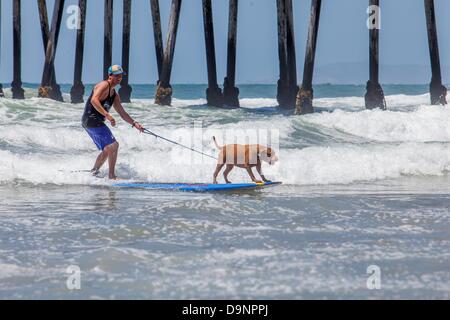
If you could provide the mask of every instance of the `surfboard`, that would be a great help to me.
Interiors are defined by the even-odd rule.
[[[194,192],[204,192],[227,191],[250,190],[256,190],[265,188],[272,187],[283,184],[280,182],[271,182],[260,184],[251,183],[235,184],[198,184],[176,183],[144,183],[138,182],[136,183],[118,183],[113,185],[113,187],[122,188],[142,189],[165,190],[183,191]]]

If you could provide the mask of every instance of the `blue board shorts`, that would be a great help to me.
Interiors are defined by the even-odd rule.
[[[115,138],[108,127],[105,125],[99,126],[101,127],[84,128],[92,139],[95,144],[100,151],[103,151],[105,147],[112,144],[116,142]]]

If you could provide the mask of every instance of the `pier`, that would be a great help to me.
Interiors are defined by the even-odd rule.
[[[317,43],[320,39],[320,22],[322,6],[327,6],[327,1],[311,0],[309,21],[297,21],[292,0],[271,0],[276,2],[276,11],[277,23],[273,27],[277,29],[278,61],[279,74],[276,97],[279,107],[299,115],[314,113],[314,89],[313,83]],[[239,6],[240,0],[229,0],[228,27],[226,61],[217,61],[213,14],[215,0],[203,0],[198,9],[203,11],[203,32],[206,53],[207,87],[205,94],[208,105],[223,108],[239,108],[239,89],[236,84],[236,64],[239,58],[237,54],[238,40]],[[170,106],[172,102],[173,91],[171,77],[180,17],[184,6],[193,4],[180,0],[165,0],[171,2],[169,21],[166,40],[162,35],[160,0],[149,0],[153,31],[148,29],[149,36],[153,33],[157,70],[153,70],[158,78],[157,88],[154,94],[156,104]],[[66,3],[66,0],[55,0],[51,12],[47,12],[47,0],[36,0],[39,13],[40,27],[42,38],[44,67],[38,92],[39,97],[63,101],[62,93],[58,84],[55,63],[61,25]],[[129,82],[130,52],[131,46],[132,0],[115,0],[123,2],[123,12],[114,12],[114,0],[104,0],[103,57],[103,79],[107,78],[107,68],[112,64],[113,50],[113,15],[120,15],[123,22],[122,37],[122,64],[127,73],[123,78],[123,82],[119,92],[123,102],[131,102],[133,89]],[[383,7],[383,0],[366,0],[369,6],[368,39],[369,77],[366,88],[365,105],[367,109],[388,109],[379,79],[379,59],[380,45],[379,9]],[[432,104],[447,105],[447,88],[443,85],[442,80],[434,0],[424,0],[424,7],[432,76],[429,90]],[[85,47],[86,23],[90,0],[78,0],[79,13],[73,65],[73,81],[70,95],[72,103],[82,103],[85,95],[85,87],[83,83],[83,66],[84,56],[87,52]],[[12,14],[13,20],[13,67],[11,87],[13,99],[24,99],[24,90],[22,86],[22,0],[12,0],[12,13],[4,12],[0,3],[0,15]],[[297,70],[297,53],[294,27],[296,23],[308,23],[309,27],[307,36],[305,58],[303,62],[303,73],[299,84]],[[226,72],[222,86],[219,85],[217,63],[226,63]],[[0,84],[0,97],[4,97],[2,84]]]

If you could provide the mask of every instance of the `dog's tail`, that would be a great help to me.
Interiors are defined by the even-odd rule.
[[[223,148],[219,146],[215,137],[216,136],[213,136],[213,140],[215,145],[218,150],[221,150]]]

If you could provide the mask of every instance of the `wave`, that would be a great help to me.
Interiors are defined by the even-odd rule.
[[[357,182],[391,179],[399,178],[403,176],[441,176],[447,174],[450,169],[450,150],[447,144],[431,144],[405,143],[398,145],[371,145],[357,146],[353,145],[332,147],[314,147],[284,152],[280,155],[283,160],[279,165],[279,173],[287,183],[296,184],[346,184]]]
[[[427,106],[429,95],[410,96],[396,95],[387,97],[390,111],[364,110],[361,97],[325,98],[315,100],[319,112],[301,117],[288,116],[275,108],[277,100],[265,98],[241,99],[242,109],[226,110],[205,107],[205,99],[174,99],[174,107],[155,106],[152,99],[139,99],[125,107],[130,113],[158,134],[195,147],[210,155],[216,153],[210,137],[217,134],[220,144],[233,143],[237,137],[249,134],[250,130],[257,131],[259,135],[249,137],[248,143],[273,144],[280,154],[281,161],[274,167],[264,166],[265,173],[273,179],[296,185],[313,184],[348,184],[356,182],[398,178],[406,175],[423,176],[429,175],[436,176],[446,175],[450,169],[450,109],[440,106]],[[93,178],[87,174],[71,173],[71,171],[91,168],[97,152],[91,141],[79,125],[83,104],[74,105],[43,99],[30,98],[22,101],[7,99],[0,100],[0,183],[25,182],[36,184],[109,184],[106,180]],[[121,145],[118,168],[118,174],[127,179],[161,182],[209,182],[216,162],[207,158],[203,159],[190,152],[149,136],[141,134],[119,120],[119,127],[112,129]],[[237,168],[230,177],[235,181],[248,181],[248,175]],[[194,125],[202,125],[204,131],[196,135]]]
[[[357,182],[399,178],[403,176],[441,176],[450,172],[450,150],[447,145],[407,143],[406,144],[387,146],[360,146],[312,147],[299,150],[280,149],[280,162],[274,166],[264,165],[263,169],[267,176],[275,180],[280,180],[288,184],[301,185],[345,184]],[[35,184],[107,184],[107,180],[94,178],[85,173],[71,173],[70,170],[90,169],[96,156],[95,152],[85,152],[81,154],[16,154],[9,151],[0,151],[0,182],[4,183],[24,181]],[[160,182],[211,182],[215,164],[214,160],[195,156],[179,150],[158,150],[156,146],[139,152],[123,151],[119,157],[118,174],[125,179]],[[235,169],[230,176],[231,180],[236,182],[249,180],[245,170]]]
[[[359,112],[350,112],[342,110],[336,110],[331,113],[324,113],[311,115],[305,118],[308,123],[352,135],[376,141],[393,142],[426,142],[439,141],[446,142],[450,141],[450,108],[443,106],[434,106],[424,105],[416,108],[410,112],[373,110],[373,111],[366,110]]]

